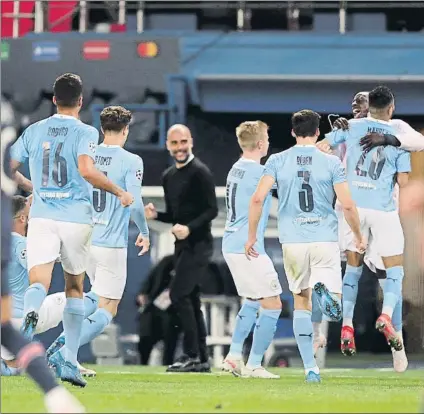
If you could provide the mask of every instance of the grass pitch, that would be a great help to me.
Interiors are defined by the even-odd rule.
[[[98,376],[89,380],[85,390],[68,386],[86,407],[87,412],[131,413],[150,412],[283,412],[320,412],[324,413],[339,412],[388,412],[418,413],[424,389],[424,371],[412,370],[402,374],[380,370],[322,370],[322,384],[305,384],[302,369],[271,369],[282,376],[280,380],[242,379],[216,371],[211,374],[166,374],[164,368],[156,367],[115,367],[95,366]],[[40,393],[29,379],[22,377],[1,377],[1,412],[43,412],[43,399]]]

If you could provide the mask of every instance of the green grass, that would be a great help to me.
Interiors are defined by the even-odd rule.
[[[88,385],[83,389],[68,387],[86,407],[88,412],[260,412],[404,412],[417,413],[424,386],[424,371],[409,371],[404,374],[374,370],[322,370],[322,384],[305,384],[301,369],[272,369],[281,375],[281,380],[241,379],[217,372],[210,374],[166,374],[164,368],[122,367],[97,367],[97,378],[88,379]],[[18,377],[2,377],[1,382],[1,403],[2,413],[17,412],[43,412],[43,398],[29,379]]]

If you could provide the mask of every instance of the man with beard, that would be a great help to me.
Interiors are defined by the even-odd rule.
[[[356,354],[356,349],[353,332],[353,327],[352,320],[357,297],[358,285],[361,274],[358,279],[353,281],[344,279],[344,288],[349,288],[344,296],[343,321],[343,328],[341,338],[341,350],[344,355],[350,356]],[[376,274],[382,290],[386,279],[386,271],[382,260],[375,248],[373,237],[370,236],[368,250],[365,255],[364,261],[372,272]],[[397,134],[402,137],[402,148],[408,150],[411,145],[414,149],[421,141],[416,139],[418,135],[422,136],[405,122],[399,119],[392,119],[389,124],[393,126]],[[388,145],[401,146],[400,142],[394,135],[373,133],[368,135],[361,140],[365,150],[369,150],[378,145]],[[368,116],[368,96],[369,92],[359,92],[354,97],[352,103],[352,112],[355,119],[362,118]],[[392,347],[393,361],[394,370],[401,373],[407,369],[408,361],[404,349],[397,351]],[[392,320],[393,324],[398,335],[402,338],[402,298],[400,298],[393,311]],[[335,128],[345,130],[349,128],[348,120],[341,117],[336,120],[333,125]],[[345,156],[346,149],[345,144],[341,144],[338,149],[339,156],[346,161]],[[339,220],[339,235],[343,235],[343,216],[338,210]],[[342,251],[346,249],[343,245],[343,237],[340,237],[340,246]],[[397,203],[398,189],[396,185],[395,199]],[[424,138],[421,143],[424,150]]]
[[[147,218],[173,224],[172,231],[176,239],[174,256],[175,266],[175,275],[170,287],[170,300],[178,316],[184,336],[184,355],[167,369],[171,372],[210,372],[206,342],[207,332],[201,306],[199,285],[212,253],[212,245],[211,222],[218,214],[217,202],[212,174],[206,165],[192,155],[193,141],[190,130],[186,126],[179,124],[175,124],[167,132],[167,148],[176,163],[166,170],[163,176],[163,185],[165,197],[166,208],[165,212],[157,212],[153,204],[148,204],[145,208]]]

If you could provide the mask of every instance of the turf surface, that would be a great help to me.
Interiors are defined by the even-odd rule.
[[[272,371],[281,375],[281,380],[241,379],[217,371],[212,374],[166,374],[162,367],[134,367],[130,366],[114,367],[96,366],[98,377],[88,380],[88,385],[84,390],[68,386],[86,407],[88,412],[198,412],[386,412],[418,413],[424,386],[424,370],[412,370],[402,374],[379,370],[323,370],[321,384],[305,384],[302,371],[298,369],[273,369]],[[1,412],[43,412],[43,400],[41,395],[29,379],[21,377],[1,377]]]

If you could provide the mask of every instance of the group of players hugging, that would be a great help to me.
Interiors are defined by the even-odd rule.
[[[244,121],[235,131],[243,154],[228,173],[226,191],[227,218],[222,250],[243,303],[237,316],[230,349],[222,368],[240,377],[280,378],[262,367],[262,359],[274,336],[281,309],[281,286],[272,262],[265,252],[264,240],[273,190],[278,192],[278,226],[286,276],[294,298],[293,329],[303,363],[307,382],[321,382],[314,354],[326,343],[319,326],[323,317],[330,321],[342,320],[341,349],[346,356],[356,352],[352,320],[363,263],[386,272],[386,279],[380,279],[384,295],[382,315],[377,319],[376,328],[384,334],[393,352],[394,370],[404,371],[408,364],[402,342],[402,291],[404,238],[395,197],[397,184],[402,189],[407,186],[411,151],[424,150],[424,137],[401,120],[393,120],[394,96],[388,88],[380,86],[368,93],[357,93],[352,104],[354,120],[338,119],[323,140],[318,143],[320,116],[311,110],[301,110],[292,116],[292,134],[297,144],[285,151],[270,156],[265,165],[260,165],[269,150],[268,126],[260,121]],[[96,372],[83,368],[77,361],[78,348],[100,335],[116,314],[125,288],[127,273],[128,226],[131,218],[140,230],[136,243],[142,255],[149,250],[149,231],[141,195],[143,163],[141,158],[123,149],[128,136],[132,113],[120,106],[106,107],[100,115],[103,142],[99,145],[99,131],[78,119],[82,103],[82,82],[78,75],[64,74],[56,79],[53,89],[57,114],[29,126],[17,140],[5,124],[2,133],[2,225],[2,268],[7,276],[2,275],[2,376],[19,375],[24,368],[31,375],[31,364],[36,363],[39,375],[48,379],[48,386],[40,385],[46,393],[46,404],[50,412],[67,412],[50,401],[67,401],[74,413],[84,410],[49,374],[42,349],[32,337],[63,323],[64,331],[47,350],[48,364],[58,378],[81,387],[87,385],[83,376],[93,376]],[[48,295],[54,264],[61,261],[65,279],[65,292]],[[253,327],[253,343],[247,363],[243,364],[242,347]],[[16,184],[33,194],[28,198],[14,195]],[[30,181],[18,171],[19,165],[29,162]],[[342,282],[340,252],[346,252],[347,268]],[[86,272],[91,282],[91,292],[83,293],[83,283]]]

